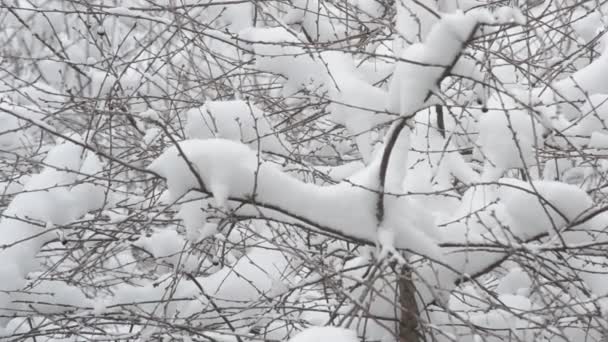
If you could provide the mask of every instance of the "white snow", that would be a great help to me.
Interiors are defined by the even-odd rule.
[[[119,284],[113,290],[115,294],[108,302],[108,306],[117,305],[135,305],[142,302],[138,307],[151,312],[158,308],[153,302],[160,300],[167,295],[168,287],[175,286],[175,292],[172,298],[195,298],[183,304],[176,302],[169,305],[169,312],[183,318],[199,319],[206,324],[219,323],[223,322],[215,310],[216,306],[226,315],[235,315],[245,317],[255,317],[255,313],[261,311],[250,305],[254,301],[272,299],[274,290],[284,279],[284,273],[288,264],[287,255],[265,242],[259,242],[257,246],[251,248],[249,252],[233,264],[229,265],[206,277],[197,277],[196,281],[203,289],[203,294],[194,281],[184,277],[172,285],[172,274],[161,275],[158,280],[134,286],[129,284]]]
[[[375,212],[377,196],[374,191],[368,190],[376,187],[379,159],[347,181],[331,186],[321,186],[304,183],[284,173],[272,165],[262,162],[255,153],[243,144],[221,139],[208,139],[206,140],[187,140],[179,143],[180,148],[199,175],[205,186],[213,195],[217,205],[232,207],[228,198],[236,198],[247,201],[253,198],[262,205],[262,212],[270,217],[278,217],[284,220],[299,222],[310,220],[311,224],[325,227],[345,236],[350,236],[372,242],[376,241],[377,222]],[[387,215],[385,223],[395,229],[395,248],[408,248],[420,253],[438,255],[433,242],[437,233],[433,221],[428,212],[406,197],[387,196]],[[152,163],[149,168],[166,178],[168,187],[173,199],[179,198],[190,190],[199,188],[198,181],[175,146],[170,148]],[[239,213],[260,214],[257,210],[246,207],[239,207]],[[388,180],[387,184],[395,184],[396,188],[386,188],[397,190],[401,188],[401,183]],[[399,166],[404,164],[395,162],[397,170],[403,170]],[[396,181],[400,176],[392,174]],[[298,196],[288,196],[297,192]]]
[[[587,97],[586,101],[581,107],[580,116],[567,123],[567,127],[563,130],[564,134],[574,136],[591,136],[592,133],[597,132],[608,132],[608,95],[602,94],[595,94]]]
[[[261,110],[252,103],[246,101],[237,100],[233,101],[212,101],[205,103],[203,107],[190,109],[187,113],[187,124],[185,128],[188,138],[206,139],[214,137],[228,139],[242,142],[252,144],[256,150],[259,144],[260,150],[277,153],[286,153],[287,142],[281,141],[274,132],[271,123]]]
[[[330,3],[325,3],[321,4],[318,0],[293,0],[291,3],[292,9],[282,18],[286,24],[300,24],[302,28],[313,41],[320,42],[326,42],[339,41],[347,36],[347,28],[339,18],[344,16],[341,11]]]
[[[466,14],[460,12],[442,15],[441,20],[431,28],[427,36],[419,43],[415,43],[404,50],[394,72],[389,90],[389,111],[403,115],[411,115],[429,104],[432,96],[439,94],[438,83],[450,67],[456,63],[467,41],[480,23],[498,23],[488,11],[472,11]],[[429,15],[425,8],[419,10],[427,12],[425,16]],[[406,18],[407,14],[399,17]]]
[[[338,342],[358,342],[359,340],[356,333],[352,330],[342,328],[326,326],[327,327],[314,327],[308,328],[300,332],[289,340],[291,342],[323,342],[327,341]]]
[[[488,102],[488,112],[482,115],[479,121],[479,137],[477,141],[487,169],[506,170],[512,168],[529,167],[536,163],[536,149],[542,147],[542,136],[544,129],[534,117],[526,110],[516,103],[512,97],[495,95]]]
[[[579,111],[577,107],[588,98],[589,95],[600,94],[608,94],[608,85],[600,78],[596,76],[608,73],[608,52],[605,48],[600,57],[588,65],[580,69],[571,75],[558,81],[553,85],[556,95],[556,100],[568,102],[561,105],[561,113],[568,118],[571,119],[578,117]]]
[[[313,89],[320,85],[322,81],[321,76],[324,72],[322,67],[315,61],[313,53],[304,49],[302,45],[305,39],[293,32],[281,27],[273,28],[249,28],[239,32],[238,39],[244,42],[245,47],[251,47],[255,53],[255,65],[257,70],[283,75],[287,80],[283,90],[284,95],[290,95],[304,85]]]
[[[73,171],[79,171],[84,175],[96,172],[99,168],[99,164],[95,157],[85,153],[83,161],[83,148],[67,142],[55,147],[50,151],[44,161],[47,166],[38,174],[32,175],[23,188],[29,192],[19,193],[8,206],[0,223],[0,245],[5,246],[0,251],[0,259],[4,261],[0,269],[0,279],[4,280],[0,286],[1,291],[18,290],[25,285],[25,277],[37,267],[36,255],[44,244],[57,236],[53,231],[55,226],[67,224],[103,204],[101,200],[103,196],[101,189],[89,183],[73,184],[79,177]],[[0,306],[3,311],[21,305],[12,303],[12,296],[6,291],[0,294]],[[52,293],[54,287],[49,285],[48,291]]]
[[[608,312],[606,264],[608,212],[578,222],[605,205],[608,138],[608,86],[602,76],[608,74],[607,5],[571,0],[530,2],[525,14],[512,7],[497,7],[480,0],[395,1],[365,0],[350,1],[298,0],[279,2],[171,0],[125,0],[97,8],[101,17],[78,21],[73,8],[54,0],[38,6],[18,1],[19,8],[0,14],[2,49],[8,63],[0,72],[0,164],[15,166],[0,182],[0,196],[4,204],[0,225],[0,317],[0,337],[39,332],[41,341],[76,341],[81,336],[51,337],[66,319],[85,337],[89,322],[120,318],[105,326],[108,339],[195,339],[185,333],[167,337],[165,322],[198,330],[208,339],[236,342],[238,338],[314,342],[393,341],[398,324],[398,278],[382,257],[411,265],[421,311],[434,300],[439,306],[423,313],[420,323],[439,332],[436,341],[598,341]],[[380,161],[392,120],[411,116],[395,145],[383,190],[378,184]],[[166,148],[148,167],[167,182],[131,169],[59,138],[60,133],[133,165],[144,165]],[[123,101],[144,135],[124,128],[124,117],[106,113],[115,100]],[[446,131],[439,133],[434,104],[444,104]],[[88,267],[95,260],[94,272],[64,278],[81,262]],[[384,217],[378,220],[378,198],[383,198]],[[349,299],[341,308],[332,290]],[[263,327],[265,336],[252,336],[251,327]],[[220,315],[239,323],[233,332]],[[98,241],[108,249],[96,261]],[[466,41],[477,33],[484,36],[471,45]],[[86,139],[69,133],[75,130],[88,132]],[[217,260],[222,243],[231,248]],[[168,148],[170,139],[188,139]],[[328,235],[315,234],[304,240],[308,229]],[[141,321],[123,316],[136,311]],[[239,221],[227,231],[223,223]],[[17,14],[31,27],[25,30]]]
[[[545,232],[555,235],[557,231],[561,231],[568,227],[567,225],[573,222],[592,207],[592,199],[581,189],[573,185],[551,181],[536,181],[531,184],[514,179],[502,179],[498,192],[499,199],[503,202],[512,221],[511,228],[515,230],[517,237],[526,238]]]
[[[244,31],[239,34],[239,38],[257,42],[252,45],[256,55],[256,67],[261,70],[282,75],[287,78],[282,92],[287,95],[302,89],[317,93],[321,96],[327,96],[331,101],[329,108],[332,120],[346,127],[355,140],[360,151],[366,163],[371,162],[372,142],[370,136],[370,130],[379,125],[390,121],[393,117],[386,114],[387,104],[387,94],[384,89],[370,85],[365,77],[356,67],[352,56],[340,51],[329,51],[321,53],[306,50],[302,47],[301,38],[292,33],[280,27],[263,29],[253,28]]]
[[[0,156],[11,156],[3,151],[18,151],[30,145],[32,140],[31,136],[41,131],[36,127],[32,127],[29,121],[40,121],[43,117],[41,113],[33,108],[18,105],[4,102],[0,102],[0,147],[2,150]]]
[[[522,290],[527,289],[531,287],[532,281],[527,273],[522,269],[518,267],[515,267],[508,272],[500,281],[498,286],[496,292],[502,295],[505,294],[509,294],[513,295],[517,294]]]

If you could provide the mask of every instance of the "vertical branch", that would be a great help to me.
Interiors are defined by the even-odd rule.
[[[378,221],[378,225],[381,225],[384,219],[385,214],[384,201],[384,193],[388,167],[390,160],[390,156],[394,148],[399,136],[406,124],[408,117],[402,117],[396,123],[393,130],[390,131],[390,134],[383,152],[379,172],[379,190],[377,202],[376,217]]]
[[[416,300],[416,289],[412,277],[412,273],[409,267],[403,267],[398,283],[399,289],[399,298],[400,312],[401,316],[399,322],[399,342],[417,342],[420,340],[418,331],[418,310]]]
[[[412,278],[412,272],[406,264],[400,272],[399,285],[399,296],[400,312],[401,316],[399,324],[399,336],[400,342],[418,342],[421,336],[418,331],[419,322],[419,318],[416,301],[416,290]],[[376,215],[378,220],[378,226],[382,225],[385,215],[385,190],[388,168],[392,151],[398,139],[410,117],[403,117],[398,121],[389,135],[382,157],[379,173],[379,190]],[[467,38],[462,42],[458,53],[437,79],[436,85],[439,89],[442,80],[449,76],[454,66],[460,58],[465,47],[473,39],[479,25],[477,23],[472,29]],[[438,128],[442,136],[445,137],[445,125],[442,106],[436,106]],[[425,102],[434,94],[430,90],[423,102]]]
[[[445,126],[443,108],[441,105],[436,105],[435,107],[437,115],[437,123],[438,129],[442,137],[445,138],[446,134],[445,130]]]
[[[412,278],[412,272],[406,264],[401,270],[398,283],[399,289],[398,289],[400,309],[399,334],[399,338],[400,342],[419,342],[418,323],[418,311],[416,303],[416,290]],[[407,120],[411,117],[402,117],[396,123],[394,127],[390,132],[383,153],[380,165],[379,174],[379,189],[377,202],[376,215],[378,222],[378,227],[382,224],[385,217],[385,203],[384,199],[387,174],[392,152],[401,133],[406,126]]]

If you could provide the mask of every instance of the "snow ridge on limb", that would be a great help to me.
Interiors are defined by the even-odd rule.
[[[439,94],[439,84],[451,71],[458,61],[466,45],[474,36],[479,25],[523,24],[525,22],[522,14],[518,10],[505,8],[497,11],[493,14],[487,10],[474,10],[466,13],[458,12],[451,14],[444,14],[438,23],[433,26],[423,43],[416,43],[405,49],[395,70],[390,87],[389,101],[389,110],[400,115],[412,115],[418,111],[433,104],[431,97]]]
[[[366,168],[351,178],[334,186],[322,187],[301,182],[262,162],[253,151],[241,144],[221,139],[184,141],[166,151],[148,167],[166,178],[171,195],[176,199],[193,189],[201,188],[196,178],[198,173],[206,189],[198,189],[212,193],[218,206],[229,207],[234,199],[269,208],[282,209],[281,219],[288,217],[297,221],[308,220],[313,226],[326,228],[341,235],[374,243],[377,239],[378,218],[376,214],[380,160],[376,159]],[[424,104],[430,91],[439,80],[445,76],[445,71],[459,56],[464,44],[479,23],[499,24],[488,12],[446,15],[431,32],[426,42],[408,49],[409,53],[421,50],[425,53],[417,57],[421,62],[412,66],[402,62],[402,73],[396,73],[393,82],[391,104],[397,99],[399,109],[408,109],[409,114],[421,109],[414,104]],[[384,223],[394,227],[395,247],[409,249],[425,254],[437,255],[435,248],[436,229],[425,213],[413,214],[414,210],[403,209],[414,205],[411,201],[401,196],[391,196],[386,205],[392,208]],[[401,192],[401,183],[405,177],[404,168],[407,159],[407,147],[403,147],[399,159],[392,161],[394,171],[385,170],[389,187],[383,190],[397,194]],[[422,79],[422,88],[418,83],[416,93],[406,99],[399,96],[404,85],[398,81],[401,75],[416,75],[420,68],[432,70],[428,77]],[[267,43],[258,44],[264,55],[282,55],[285,47],[272,45],[272,41],[291,43],[296,43],[297,39],[280,29],[273,29],[282,31],[277,38],[266,39]],[[261,64],[262,69],[284,73],[290,81],[299,80],[297,86],[305,83],[300,75],[291,75],[297,68],[279,69],[283,64],[274,60],[272,64]],[[315,66],[314,58],[295,45],[287,46],[317,72],[321,72],[320,66]],[[239,214],[258,215],[246,206],[237,210]],[[442,56],[430,52],[441,47],[451,51]],[[399,147],[408,145],[409,136],[400,138]],[[248,35],[256,35],[258,31],[247,31]],[[276,216],[276,212],[271,214],[264,210],[265,215]],[[287,195],[293,193],[303,194],[296,197]],[[257,63],[266,63],[262,57]],[[313,78],[320,74],[312,73]]]
[[[168,149],[148,167],[166,179],[172,198],[179,198],[191,190],[201,190],[197,178],[190,170],[197,170],[206,188],[202,190],[213,194],[216,204],[234,210],[236,215],[270,218],[304,225],[349,239],[357,240],[369,244],[375,244],[377,237],[377,220],[375,212],[377,194],[378,160],[345,181],[331,186],[321,186],[305,183],[260,160],[256,153],[243,144],[223,139],[189,140],[178,143],[185,159],[175,146]],[[395,247],[410,250],[434,258],[438,257],[435,240],[436,228],[422,208],[412,208],[416,205],[405,196],[392,196],[394,200],[391,205],[395,207],[394,214],[387,217],[395,228]],[[238,202],[251,204],[244,206],[235,206]]]
[[[405,168],[409,147],[411,118],[415,116],[417,112],[432,104],[431,97],[440,93],[439,86],[442,80],[449,75],[455,66],[459,66],[459,70],[463,68],[465,62],[458,63],[463,51],[467,44],[474,36],[479,25],[488,23],[493,25],[521,21],[521,14],[514,10],[499,10],[493,15],[488,11],[473,11],[466,13],[459,12],[452,14],[445,14],[436,25],[434,25],[423,43],[413,44],[402,53],[403,61],[398,62],[390,84],[388,110],[402,117],[389,130],[381,160],[379,179],[380,194],[378,198],[376,209],[377,217],[383,244],[390,243],[386,237],[391,236],[390,231],[394,228],[385,222],[385,215],[390,212],[386,208],[389,204],[384,195],[384,191],[399,193],[403,191],[403,182],[406,176]],[[392,246],[388,245],[381,248],[391,250]],[[474,68],[469,68],[471,73],[475,74]],[[401,150],[393,153],[394,149]]]
[[[532,253],[537,253],[544,249],[550,250],[564,248],[573,244],[590,241],[590,234],[605,225],[605,218],[599,216],[597,220],[587,219],[593,215],[591,198],[579,187],[555,181],[533,181],[529,183],[511,178],[503,178],[494,183],[481,185],[469,188],[465,193],[454,215],[448,218],[443,228],[442,240],[439,244],[445,256],[443,265],[432,263],[424,266],[418,270],[418,288],[425,303],[446,300],[454,286],[482,275],[507,259],[514,250],[528,250]],[[540,244],[536,242],[542,237],[549,237],[547,241]]]

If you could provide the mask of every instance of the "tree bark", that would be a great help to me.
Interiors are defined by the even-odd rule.
[[[440,133],[443,138],[445,138],[446,137],[445,126],[443,108],[440,104],[435,106],[437,118],[437,126]]]
[[[400,313],[401,313],[399,325],[399,342],[417,342],[421,341],[418,329],[419,323],[418,324],[419,319],[416,298],[416,289],[412,279],[412,272],[406,267],[402,270],[399,282],[399,295]]]

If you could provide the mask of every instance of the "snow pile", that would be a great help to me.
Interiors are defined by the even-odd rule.
[[[457,1],[443,0],[425,3],[413,0],[400,0],[396,5],[396,23],[395,23],[397,34],[393,42],[393,49],[398,56],[406,46],[425,40],[427,36],[433,27],[440,19],[441,14],[446,13],[452,13],[460,11],[466,12],[475,7],[479,7],[484,4],[478,0],[459,0]]]
[[[212,235],[215,231],[215,226],[211,223],[207,223],[207,213],[205,209],[211,206],[208,200],[202,199],[186,195],[188,196],[184,196],[184,201],[180,204],[180,208],[177,217],[181,219],[186,229],[186,239],[191,242],[194,243],[207,237]]]
[[[235,203],[231,203],[231,199],[248,202],[259,203],[263,214],[268,217],[276,217],[289,222],[298,222],[320,227],[337,234],[373,242],[377,239],[377,220],[375,214],[377,195],[373,190],[377,185],[378,160],[348,180],[332,186],[321,186],[303,183],[259,159],[256,153],[243,144],[221,139],[206,139],[179,142],[181,152],[174,146],[167,150],[148,167],[167,179],[167,184],[172,198],[177,199],[192,189],[200,188],[198,176],[207,191],[212,193],[217,205],[236,209]],[[425,210],[406,197],[401,196],[397,197],[389,196],[386,225],[395,229],[395,248],[407,248],[426,255],[438,255],[435,244],[436,228]],[[259,215],[259,210],[246,206],[238,208],[237,213]]]
[[[608,274],[606,270],[606,258],[603,256],[585,256],[581,255],[572,258],[569,260],[573,268],[577,270],[576,275],[580,277],[584,282],[584,284],[591,290],[593,298],[600,298],[600,303],[603,307],[603,310],[608,309],[608,303],[605,298],[608,293],[608,289],[606,286],[606,278]]]
[[[26,85],[14,84],[19,87],[19,92],[14,92],[10,91],[11,87],[7,84],[0,84],[0,90],[3,94],[4,102],[0,104],[0,108],[4,109],[0,113],[3,117],[7,113],[3,111],[9,110],[16,105],[21,105],[24,110],[25,108],[32,109],[35,113],[38,108],[41,108],[58,106],[65,102],[65,96],[62,96],[58,90],[44,82],[38,81]],[[25,115],[27,113],[19,112],[21,114]]]
[[[291,3],[292,8],[282,19],[287,24],[300,24],[303,31],[311,40],[317,42],[328,42],[339,41],[343,39],[347,36],[347,27],[341,20],[344,16],[343,11],[326,2],[321,3],[317,0],[293,0]]]
[[[565,135],[587,137],[596,132],[600,133],[604,133],[608,131],[608,95],[602,94],[595,94],[587,97],[585,102],[581,108],[579,117],[569,122],[563,131]]]
[[[474,0],[396,1],[396,31],[381,0],[332,1],[294,0],[274,5],[263,2],[235,1],[160,0],[152,8],[146,1],[128,0],[116,7],[99,7],[101,21],[69,25],[60,0],[48,3],[58,7],[48,14],[29,5],[6,14],[7,37],[31,31],[23,40],[31,51],[22,81],[6,81],[0,88],[10,101],[0,103],[0,149],[9,155],[29,146],[47,119],[59,121],[60,133],[82,125],[82,111],[95,114],[90,145],[114,155],[108,175],[98,157],[74,144],[64,143],[49,151],[39,174],[1,181],[0,192],[14,197],[0,220],[0,314],[55,313],[76,309],[70,320],[95,315],[92,325],[108,317],[111,326],[126,312],[141,315],[122,339],[150,340],[172,328],[193,327],[209,338],[234,341],[235,335],[250,338],[250,326],[277,329],[262,338],[283,339],[302,326],[340,323],[343,328],[318,326],[302,331],[290,340],[296,342],[377,340],[389,342],[398,323],[398,273],[383,263],[389,255],[412,266],[420,310],[433,301],[446,305],[445,317],[430,310],[420,315],[422,324],[445,334],[436,340],[553,340],[551,323],[578,329],[576,319],[607,309],[605,281],[606,212],[584,221],[586,215],[600,209],[608,162],[586,158],[608,147],[608,87],[597,77],[608,70],[602,6],[591,12],[579,5],[556,31],[557,4],[530,2],[525,15],[509,7],[479,10],[488,3]],[[95,288],[93,302],[77,287],[52,279],[64,277],[67,257],[96,254],[100,239],[108,250],[85,276],[106,285]],[[167,191],[157,197],[157,179],[145,179],[129,163],[141,164],[167,142],[164,132],[177,131],[184,118],[186,140],[166,149],[148,168],[166,179]],[[381,143],[389,122],[405,117],[410,118],[394,146],[383,189],[379,185]],[[167,125],[144,129],[145,135],[122,136],[125,117],[116,111],[115,102],[144,119]],[[327,173],[328,187],[304,182],[263,159],[292,152],[290,170],[317,178],[319,171]],[[36,331],[31,322],[53,328],[53,324],[34,318],[11,320],[6,333]],[[187,110],[185,118],[173,116],[167,100],[180,108],[198,97],[205,105]],[[444,103],[446,130],[439,132],[438,114],[426,108]],[[254,94],[256,100],[213,101],[208,99],[242,98],[241,94]],[[541,263],[549,263],[560,277],[546,276]],[[280,134],[272,118],[280,116],[288,123]],[[292,285],[309,271],[320,278]],[[99,215],[71,224],[88,212],[101,208]],[[563,150],[544,140],[547,135],[569,147]],[[21,59],[14,51],[17,39],[12,38],[6,54]],[[562,39],[570,39],[562,56],[551,56],[562,47]],[[38,260],[58,267],[39,271]],[[468,45],[485,23],[482,39]],[[76,249],[66,235],[84,240]],[[202,258],[222,253],[221,263]],[[475,99],[488,108],[487,114],[472,104]],[[26,31],[15,12],[33,26]],[[88,283],[78,276],[69,278],[81,286]],[[559,79],[571,65],[577,72]],[[562,272],[570,288],[560,288]],[[336,301],[342,297],[352,305],[346,308]],[[376,245],[375,255],[360,246]],[[292,149],[285,138],[301,141]],[[329,267],[315,267],[318,256]],[[534,25],[512,28],[528,19]],[[362,159],[352,154],[353,140]],[[508,178],[523,173],[528,181]],[[548,104],[566,99],[573,104]],[[75,112],[55,111],[55,105]],[[186,234],[174,222],[181,219]],[[308,229],[328,236],[308,235]],[[494,91],[487,104],[485,92]]]
[[[263,151],[278,153],[286,153],[286,142],[282,142],[275,134],[268,119],[261,110],[254,105],[248,102],[238,100],[234,101],[212,101],[205,103],[203,107],[190,109],[187,113],[187,123],[185,130],[188,138],[193,139],[206,139],[215,137],[238,141],[253,145],[254,149],[260,148]]]
[[[113,288],[114,296],[109,299],[108,306],[123,305],[137,305],[140,309],[150,313],[160,309],[155,302],[168,297],[171,293],[172,298],[190,299],[186,302],[178,301],[170,302],[167,308],[169,313],[188,320],[191,325],[194,319],[205,325],[224,322],[216,310],[220,309],[223,317],[235,315],[244,318],[255,318],[260,312],[253,303],[260,300],[265,301],[270,300],[284,289],[285,272],[289,272],[287,255],[267,242],[258,241],[256,246],[252,247],[248,253],[233,264],[226,266],[209,276],[198,277],[193,280],[187,277],[174,280],[171,273],[160,276],[158,280],[151,282],[143,282],[136,287],[130,284],[120,284]],[[162,248],[162,241],[147,242],[156,246],[151,249]]]
[[[5,246],[0,251],[0,258],[4,261],[0,267],[0,279],[4,279],[0,286],[0,307],[5,311],[20,305],[11,302],[13,297],[9,291],[20,290],[25,284],[27,275],[37,268],[36,255],[42,246],[57,237],[57,229],[72,222],[86,213],[103,205],[103,189],[88,182],[76,183],[87,177],[93,176],[101,170],[101,165],[95,156],[85,152],[83,161],[83,147],[67,142],[51,148],[44,162],[46,167],[38,174],[32,176],[24,186],[24,192],[17,194],[4,213],[0,225],[0,245]],[[62,300],[62,296],[49,298],[49,304]]]
[[[288,254],[265,242],[259,242],[257,246],[253,247],[234,264],[223,268],[210,276],[198,278],[200,284],[203,288],[203,294],[199,289],[196,294],[197,299],[191,302],[183,309],[183,313],[186,317],[191,315],[204,320],[204,324],[209,324],[209,320],[213,317],[221,322],[213,305],[226,310],[234,310],[234,314],[246,317],[256,317],[256,312],[260,312],[252,303],[262,300],[267,301],[275,298],[285,290],[289,280],[284,279],[290,271]],[[247,309],[253,307],[252,311],[246,312]],[[214,299],[212,304],[209,298]]]
[[[534,334],[530,329],[539,318],[530,313],[534,308],[532,304],[528,298],[522,296],[510,295],[502,295],[498,297],[496,306],[499,308],[490,310],[486,313],[470,314],[470,322],[481,328],[492,329],[497,332],[495,341],[501,341],[513,338],[524,341],[530,341],[534,340]]]
[[[283,94],[288,96],[296,92],[302,87],[313,90],[321,86],[325,78],[323,76],[325,73],[322,66],[315,60],[314,53],[304,48],[304,38],[282,27],[276,27],[274,28],[249,28],[242,31],[238,34],[238,40],[245,43],[246,47],[250,46],[255,54],[255,65],[257,70],[282,75],[287,79],[283,89]]]
[[[519,294],[528,290],[532,286],[532,281],[527,273],[522,269],[518,267],[514,267],[501,279],[496,290],[500,294],[510,294],[514,295]]]
[[[428,102],[433,95],[439,96],[439,82],[457,61],[467,41],[474,35],[475,31],[480,24],[494,24],[514,22],[521,22],[521,14],[514,10],[509,12],[502,18],[496,18],[488,11],[470,11],[466,14],[461,12],[443,15],[438,23],[434,25],[422,43],[413,44],[404,50],[394,72],[390,87],[389,102],[389,111],[403,115],[411,115],[433,102]]]
[[[362,21],[369,20],[366,24],[371,28],[375,28],[374,20],[381,17],[385,13],[386,9],[384,5],[381,1],[377,0],[356,0],[352,3],[364,14],[361,17]]]
[[[10,151],[17,152],[30,146],[35,139],[31,138],[35,133],[41,131],[28,121],[41,122],[44,116],[33,108],[26,107],[0,101],[0,151],[0,156],[13,157],[4,151]]]
[[[21,292],[17,292],[11,295],[13,302],[9,305],[14,305],[19,302],[13,309],[26,307],[33,308],[38,312],[45,314],[49,314],[62,313],[71,310],[82,309],[88,309],[94,305],[93,301],[85,296],[82,290],[79,286],[69,285],[65,282],[61,281],[47,280],[40,280],[36,281],[31,281],[26,284],[28,291]],[[7,332],[12,333],[8,328]]]
[[[544,181],[536,181],[528,183],[514,179],[502,179],[497,193],[501,201],[505,206],[511,220],[511,228],[514,235],[522,239],[526,239],[542,233],[548,233],[554,237],[568,227],[592,207],[592,200],[583,190],[576,186],[560,182]],[[576,227],[580,230],[584,227]]]
[[[477,142],[479,146],[479,152],[485,161],[485,167],[487,172],[500,174],[506,170],[513,168],[529,167],[535,164],[536,149],[542,147],[542,137],[544,129],[534,117],[511,97],[495,95],[488,102],[488,112],[483,115],[479,122],[479,136]]]
[[[255,26],[254,20],[255,4],[248,2],[236,2],[232,3],[223,1],[211,0],[206,1],[204,6],[199,8],[195,5],[201,3],[198,1],[187,1],[181,0],[180,4],[190,3],[194,7],[188,14],[203,23],[210,23],[213,27],[230,32],[237,32],[248,27]]]
[[[600,78],[596,76],[608,73],[608,50],[605,49],[599,58],[598,58],[590,64],[580,69],[568,77],[558,81],[554,85],[556,100],[565,102],[561,107],[561,113],[569,119],[573,119],[577,117],[579,112],[578,105],[586,100],[589,95],[600,94],[608,94],[608,85]]]
[[[460,206],[453,215],[442,219],[447,223],[441,231],[444,257],[444,264],[424,264],[418,271],[417,289],[421,294],[421,302],[427,303],[433,300],[447,300],[456,280],[466,275],[476,274],[494,262],[504,259],[508,256],[508,250],[514,246],[533,249],[533,245],[521,244],[530,239],[548,235],[549,241],[535,247],[550,246],[563,246],[563,243],[581,243],[592,238],[587,234],[602,226],[605,220],[591,221],[575,225],[592,207],[591,198],[582,190],[575,186],[559,182],[545,181],[535,181],[531,184],[518,179],[499,179],[498,185],[475,186],[468,189],[463,196]],[[517,290],[527,286],[504,283],[501,287],[501,293],[518,294]],[[504,282],[526,283],[524,276],[515,272]]]
[[[575,9],[573,19],[571,25],[578,36],[586,43],[592,43],[594,40],[599,39],[599,45],[598,47],[600,51],[605,47],[606,39],[601,35],[606,28],[604,16],[602,7],[606,7],[603,5],[593,12],[583,9]]]
[[[386,114],[387,96],[386,91],[371,85],[362,73],[356,67],[352,56],[340,51],[334,51],[318,53],[304,48],[300,37],[282,28],[252,28],[239,34],[239,38],[254,42],[252,46],[256,56],[256,67],[261,70],[282,75],[286,78],[283,90],[284,95],[290,95],[302,88],[321,97],[328,97],[331,102],[329,107],[332,121],[345,126],[353,137],[364,159],[368,164],[371,160],[372,145],[370,130],[379,125],[390,121],[393,117]]]
[[[371,130],[380,125],[388,122],[396,118],[386,113],[388,95],[386,91],[367,83],[356,69],[353,58],[341,52],[325,52],[320,55],[320,59],[327,65],[328,75],[326,86],[329,90],[328,95],[331,101],[329,107],[332,121],[340,124],[347,128],[350,134],[355,137],[356,144],[365,162],[371,163],[373,143],[371,139]]]
[[[608,149],[608,134],[601,133],[597,132],[593,132],[590,138],[588,143],[588,147],[596,149]]]
[[[398,35],[394,42],[393,48],[399,55],[403,50],[407,46],[424,40],[438,19],[434,14],[439,12],[438,7],[436,2],[429,3],[430,11],[424,7],[411,0],[405,0],[397,3],[396,8],[397,13],[396,28]]]
[[[144,250],[157,260],[168,263],[173,266],[180,266],[189,271],[195,270],[199,262],[196,256],[191,255],[186,251],[187,243],[186,239],[176,231],[171,229],[162,229],[158,230],[154,230],[149,236],[141,237],[133,244]]]
[[[473,184],[479,181],[479,176],[463,158],[452,141],[443,138],[437,130],[428,128],[431,115],[423,116],[419,113],[416,117],[416,126],[411,138],[411,147],[408,158],[408,170],[405,180],[405,189],[428,207],[437,212],[449,211],[458,202],[454,192],[450,191],[453,187],[453,181],[457,179],[464,184]],[[435,192],[441,195],[430,195]],[[413,195],[417,193],[422,195]]]
[[[576,7],[572,14],[571,26],[578,37],[577,42],[579,46],[585,46],[592,49],[600,54],[599,58],[590,59],[580,58],[576,61],[577,71],[555,82],[553,86],[555,100],[560,102],[560,113],[570,120],[576,119],[589,113],[589,107],[587,101],[595,95],[608,93],[608,87],[597,75],[608,73],[608,46],[605,34],[606,27],[605,10],[605,5],[601,5],[594,11]],[[597,98],[590,101],[593,105],[598,105]],[[584,102],[586,106],[580,108]]]
[[[375,263],[368,251],[364,251],[362,255],[346,262],[342,270],[344,292],[348,294],[349,298],[357,303],[358,308],[362,308],[367,314],[353,320],[349,327],[356,327],[358,334],[370,340],[380,340],[390,339],[397,328],[396,320],[400,315],[395,309],[395,304],[398,299],[397,289],[398,285],[398,277],[390,270],[383,270],[379,265]],[[347,308],[344,312],[349,312],[351,308]]]
[[[328,327],[312,327],[304,330],[300,332],[289,340],[289,342],[323,342],[327,341],[338,342],[358,342],[359,340],[355,332],[347,329],[327,326]]]

